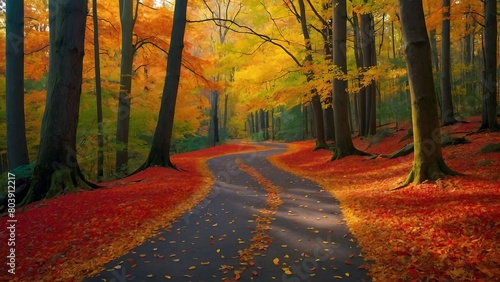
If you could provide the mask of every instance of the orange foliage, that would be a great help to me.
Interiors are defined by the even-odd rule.
[[[371,275],[379,281],[484,281],[500,276],[500,252],[498,247],[500,208],[500,157],[499,153],[477,154],[478,150],[488,143],[500,143],[500,133],[479,133],[467,137],[472,143],[444,148],[443,154],[448,165],[453,169],[465,174],[407,188],[392,192],[387,191],[402,182],[412,167],[413,154],[395,159],[378,159],[367,160],[363,157],[354,156],[328,163],[332,153],[326,151],[311,152],[314,145],[312,141],[294,143],[288,153],[274,158],[273,162],[288,170],[316,181],[339,199],[350,229],[357,238],[365,256],[372,263],[369,270]],[[401,130],[397,135],[388,138],[381,143],[371,146],[368,151],[374,153],[389,153],[402,146],[398,141],[406,132]],[[479,127],[479,119],[475,118],[469,123],[446,127],[444,131],[463,134]],[[357,138],[355,142],[358,148],[366,148],[368,143]]]
[[[65,195],[58,198],[37,202],[22,210],[16,210],[17,227],[16,247],[16,275],[14,281],[74,281],[101,270],[100,266],[113,259],[128,252],[132,248],[140,244],[155,234],[158,229],[166,227],[174,220],[202,200],[210,190],[213,179],[205,163],[207,159],[224,154],[254,150],[258,147],[246,145],[224,145],[209,149],[173,156],[173,162],[184,171],[156,167],[148,169],[130,177],[104,184],[106,188]],[[8,229],[1,229],[0,240],[7,243]],[[0,275],[0,280],[10,279],[9,274],[4,270]],[[1,244],[1,253],[7,253],[7,244]],[[7,218],[0,218],[0,225],[7,226]]]

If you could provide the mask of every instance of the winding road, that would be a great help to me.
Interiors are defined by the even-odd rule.
[[[210,160],[207,164],[217,179],[208,197],[166,229],[125,255],[105,265],[106,270],[83,281],[190,281],[194,282],[211,281],[321,281],[371,281],[365,270],[366,263],[360,255],[360,250],[345,224],[338,202],[334,198],[315,183],[283,171],[268,162],[267,157],[284,152],[286,144],[258,143],[270,147],[268,151],[259,151],[218,157]]]

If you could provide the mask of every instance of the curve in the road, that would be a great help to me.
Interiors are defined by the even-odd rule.
[[[345,224],[338,202],[327,192],[313,182],[283,171],[268,162],[267,157],[286,151],[286,145],[269,143],[270,150],[216,157],[208,162],[209,167],[217,179],[208,197],[167,229],[134,249],[130,253],[111,262],[105,266],[106,270],[83,281],[191,281],[195,282],[210,281],[295,281],[332,281],[339,279],[346,281],[371,281],[365,270],[366,266],[360,250]],[[270,208],[268,193],[274,188],[278,190],[279,204]]]

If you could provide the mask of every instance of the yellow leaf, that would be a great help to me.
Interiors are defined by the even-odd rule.
[[[273,262],[275,266],[279,266],[279,258],[275,258],[274,260],[273,258]]]
[[[282,268],[282,270],[283,270],[285,274],[290,275],[294,274],[291,272],[289,268]]]
[[[189,270],[193,270],[196,269],[196,266],[191,266],[190,265]]]

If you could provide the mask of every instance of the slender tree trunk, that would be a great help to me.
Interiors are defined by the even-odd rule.
[[[309,139],[309,117],[307,103],[302,105],[303,110],[304,122],[304,140]]]
[[[44,198],[49,198],[66,192],[76,192],[77,188],[91,188],[89,183],[84,180],[78,165],[76,147],[76,136],[78,121],[81,90],[87,8],[88,0],[49,0],[50,47],[49,60],[49,76],[47,86],[47,94],[46,105],[42,121],[40,145],[36,164],[30,188],[27,195],[21,204],[22,205]]]
[[[24,107],[24,0],[7,0],[6,3],[6,89],[6,114],[7,136],[7,155],[9,168],[12,169],[19,166],[28,164],[29,160],[26,137]]]
[[[440,178],[447,174],[455,174],[446,165],[442,156],[440,128],[439,124],[437,104],[433,81],[430,44],[426,28],[422,2],[421,0],[399,0],[399,8],[404,40],[405,40],[405,50],[410,87],[412,108],[412,123],[414,143],[414,159],[413,168],[411,172],[408,176],[403,186],[412,182],[417,184],[427,180],[435,180]]]
[[[170,151],[175,113],[176,101],[181,72],[182,52],[184,45],[184,37],[186,21],[187,4],[187,0],[177,0],[175,4],[173,24],[167,66],[167,70],[158,120],[150,152],[147,160],[142,169],[153,166],[171,167],[175,167],[170,160]]]
[[[374,20],[373,15],[371,13],[360,15],[360,31],[362,58],[362,65],[365,71],[376,66],[375,40]],[[366,94],[365,95],[365,131],[361,134],[365,136],[376,134],[376,88],[375,81],[371,80],[369,84],[365,86],[364,90]]]
[[[353,13],[354,44],[356,64],[357,67],[360,71],[358,75],[358,84],[360,87],[359,91],[355,95],[357,96],[357,100],[358,104],[356,105],[357,109],[356,114],[358,114],[358,134],[361,136],[365,136],[367,130],[366,105],[367,105],[366,100],[367,91],[365,91],[365,88],[361,88],[361,84],[363,79],[363,65],[362,44],[361,37],[363,36],[360,27],[360,22],[358,13]]]
[[[95,69],[95,84],[96,104],[97,112],[98,134],[98,147],[97,170],[97,180],[99,183],[102,179],[104,174],[103,166],[104,160],[104,154],[103,149],[104,145],[103,126],[103,120],[101,86],[100,66],[99,43],[98,21],[97,6],[97,0],[93,0],[93,13],[94,35],[94,47]]]
[[[226,132],[227,134],[227,129],[228,111],[228,105],[229,95],[226,93],[224,96],[224,105],[223,118],[223,122],[222,129],[225,135]]]
[[[314,125],[316,136],[316,145],[314,150],[323,149],[327,148],[324,129],[323,112],[321,102],[321,98],[319,94],[316,89],[312,89],[311,92],[312,97],[311,102],[314,115]],[[312,49],[310,37],[307,25],[307,20],[304,2],[303,0],[298,0],[300,13],[300,20],[302,32],[304,38],[306,50],[306,64],[310,66],[313,64]],[[311,71],[305,75],[307,75],[307,80],[310,81],[314,79],[314,73]]]
[[[210,102],[211,106],[210,113],[210,122],[209,126],[208,143],[208,147],[212,147],[216,145],[218,140],[218,99],[219,93],[218,95],[217,91],[214,90],[210,92]]]
[[[337,76],[333,78],[333,96],[334,112],[335,134],[335,153],[332,158],[332,160],[339,159],[349,155],[362,153],[355,148],[352,141],[349,123],[349,99],[346,88],[347,88],[347,81]],[[346,0],[333,0],[333,8],[333,64],[337,66],[341,72],[345,74],[347,71],[346,45],[347,35],[346,23],[347,19]]]
[[[482,122],[480,129],[500,130],[500,127],[497,121],[497,43],[497,15],[496,0],[484,0],[485,17],[484,38],[483,45],[484,43],[484,66],[483,89],[483,99]]]
[[[117,127],[116,140],[117,144],[116,155],[116,165],[115,169],[117,173],[124,174],[128,173],[128,146],[129,134],[130,112],[131,99],[130,99],[132,79],[132,71],[134,47],[133,46],[133,28],[134,24],[133,17],[133,0],[119,0],[120,10],[120,17],[122,32],[121,66],[120,73],[120,89],[118,105]]]
[[[442,99],[441,114],[441,122],[443,126],[450,125],[456,123],[456,119],[454,117],[454,113],[452,100],[451,77],[451,69],[450,46],[450,0],[443,0],[442,8],[443,10],[442,17],[443,15],[442,24],[441,47],[441,95]]]

